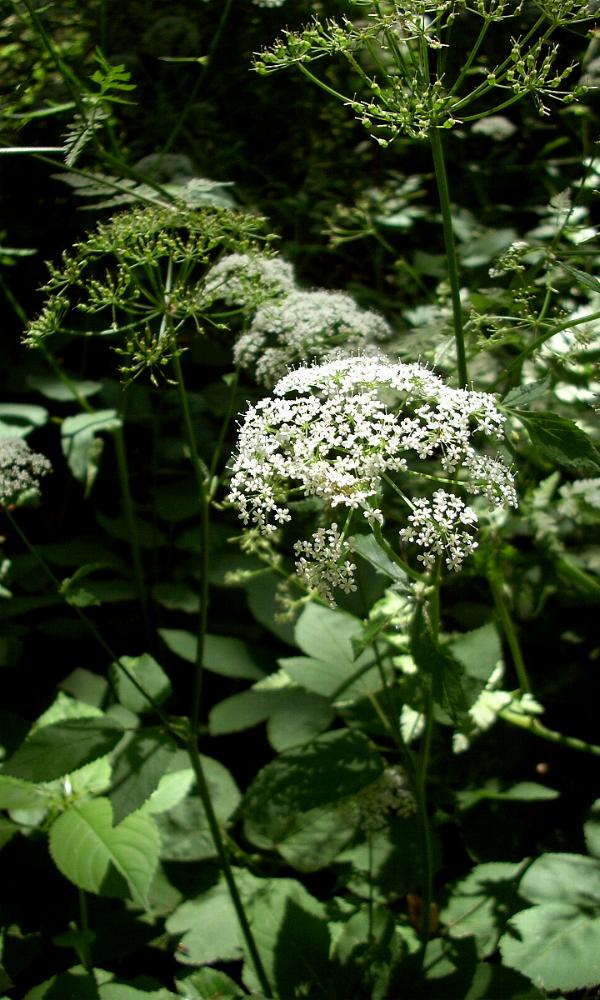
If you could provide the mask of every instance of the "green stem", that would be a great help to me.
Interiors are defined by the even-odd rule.
[[[209,534],[209,506],[210,502],[209,489],[210,484],[208,471],[199,457],[189,404],[179,357],[175,355],[173,362],[177,384],[185,436],[189,451],[189,455],[195,478],[200,509],[200,599],[199,622],[197,637],[194,679],[192,697],[192,707],[190,716],[192,737],[197,738],[198,733],[201,702],[205,637],[207,629],[208,613]]]
[[[192,732],[188,744],[188,751],[196,779],[198,792],[205,811],[212,838],[220,864],[249,954],[265,997],[272,997],[272,991],[253,936],[235,880],[229,858],[213,806],[210,794],[197,744],[196,736]]]
[[[80,929],[86,936],[89,932],[89,925],[87,899],[85,890],[79,888],[78,892],[79,904],[79,917]],[[81,963],[87,972],[91,971],[92,964],[89,944],[87,940],[83,940],[77,950]]]
[[[513,360],[507,367],[504,374],[508,375],[517,367],[521,365],[525,359],[535,352],[537,348],[557,334],[573,327],[600,319],[600,310],[565,322],[552,328],[539,336]]]
[[[557,731],[549,729],[540,723],[537,719],[506,708],[500,711],[499,715],[502,719],[510,724],[525,730],[545,740],[571,749],[588,753],[600,757],[600,745],[592,744],[579,738],[567,736]]]
[[[492,593],[497,614],[512,656],[519,683],[520,691],[531,694],[532,690],[518,638],[507,603],[504,596],[501,583],[494,572],[489,574],[489,582]]]
[[[455,343],[456,347],[458,380],[461,387],[465,387],[468,383],[468,376],[463,328],[458,263],[452,224],[452,216],[443,148],[440,130],[435,127],[430,130],[429,136],[442,217],[443,230],[451,295]]]
[[[112,432],[114,444],[124,512],[127,528],[134,575],[146,638],[150,641],[152,634],[148,605],[148,599],[144,576],[137,524],[130,487],[127,457],[122,424]]]
[[[402,560],[388,543],[383,536],[380,525],[374,523],[372,527],[373,534],[378,545],[393,562],[408,576],[412,579],[419,582],[427,582],[427,578],[422,574],[415,570]]]

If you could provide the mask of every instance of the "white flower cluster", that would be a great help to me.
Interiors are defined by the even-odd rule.
[[[231,306],[244,306],[251,304],[258,292],[259,301],[267,297],[274,297],[286,294],[296,288],[292,265],[279,257],[269,257],[261,254],[235,253],[222,257],[207,273],[203,287],[203,297],[209,301],[220,300]]]
[[[209,302],[220,300],[231,306],[240,306],[254,314],[249,327],[238,339],[234,348],[235,363],[252,372],[257,382],[270,388],[292,365],[316,358],[324,358],[343,350],[348,353],[366,350],[371,342],[380,342],[390,336],[391,330],[385,319],[374,311],[360,308],[348,294],[319,289],[306,291],[297,287],[292,266],[281,258],[262,256],[258,254],[232,254],[222,258],[207,274],[203,288],[203,298]]]
[[[341,348],[348,352],[363,350],[373,341],[380,341],[389,336],[391,331],[385,319],[373,311],[360,308],[350,296],[344,293],[321,290],[306,291],[295,290],[282,299],[264,304],[257,310],[249,330],[238,339],[234,351],[236,363],[255,372],[256,381],[270,387],[286,373],[290,365],[316,357],[325,358]]]
[[[35,499],[39,498],[39,479],[50,472],[52,468],[49,461],[45,456],[33,451],[22,438],[0,438],[0,504],[6,506],[12,506],[24,498]]]
[[[297,557],[296,568],[299,576],[309,590],[316,589],[320,595],[331,607],[335,607],[334,590],[338,588],[347,594],[357,590],[354,580],[355,564],[349,559],[345,558],[348,553],[348,547],[339,531],[338,525],[334,523],[328,528],[320,528],[313,535],[311,541],[297,541],[294,545],[294,552]]]
[[[339,507],[362,512],[369,524],[384,521],[379,505],[384,474],[406,483],[421,472],[420,461],[438,461],[444,476],[458,474],[457,487],[473,494],[484,494],[493,506],[517,505],[513,476],[501,460],[476,453],[472,436],[499,437],[505,420],[491,395],[447,387],[439,377],[422,365],[397,363],[380,356],[336,357],[334,360],[288,372],[274,387],[274,395],[249,408],[242,424],[229,497],[245,525],[254,525],[265,535],[291,520],[287,498],[320,497],[327,512]],[[420,560],[429,568],[437,555],[443,555],[449,568],[457,570],[476,546],[477,516],[457,495],[439,489],[431,500],[404,498],[410,509],[407,527],[400,532],[402,542],[412,542],[425,551]],[[311,542],[297,544],[298,572],[330,602],[332,586],[352,583],[347,564],[348,544],[334,527],[314,535]]]

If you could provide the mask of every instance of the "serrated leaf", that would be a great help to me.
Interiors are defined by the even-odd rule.
[[[160,842],[157,828],[152,818],[139,812],[129,816],[118,826],[113,826],[113,814],[110,799],[97,798],[86,802],[74,804],[57,819],[50,830],[49,847],[54,862],[63,875],[80,888],[97,894],[123,896],[128,888],[132,900],[146,908],[149,888],[158,863]]]
[[[544,378],[516,387],[509,391],[500,404],[508,409],[517,409],[528,406],[533,402],[546,394],[551,387],[551,378],[548,376]]]
[[[510,919],[507,930],[500,940],[500,947],[503,963],[527,976],[534,984],[548,991],[560,990],[571,991],[597,985],[600,981],[600,911],[583,910],[572,904],[555,902],[541,904],[522,911]]]
[[[549,411],[531,413],[518,410],[517,415],[525,425],[534,446],[542,457],[555,464],[570,470],[596,472],[600,469],[599,454],[590,437],[574,422]]]
[[[62,721],[40,727],[33,732],[2,767],[1,773],[33,782],[47,782],[62,777],[111,752],[123,736],[123,728],[114,721],[108,718],[80,719]]]
[[[168,675],[151,655],[145,653],[137,657],[121,656],[120,661],[131,676],[137,680],[140,685],[158,704],[162,704],[169,696],[171,692],[171,685]],[[120,703],[136,714],[149,710],[151,706],[148,700],[135,685],[118,663],[113,663],[110,668],[112,680],[116,687]]]
[[[141,807],[157,788],[174,754],[174,747],[172,739],[156,728],[134,733],[114,762],[113,767],[110,795],[114,816],[114,823],[118,824],[127,816]]]
[[[576,279],[579,284],[584,286],[595,292],[600,292],[600,280],[597,278],[563,261],[557,261],[560,267]]]

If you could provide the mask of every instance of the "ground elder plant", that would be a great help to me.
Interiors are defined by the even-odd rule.
[[[598,425],[597,118],[589,91],[597,77],[594,10],[583,3],[492,4],[208,0],[193,10],[161,0],[93,10],[62,0],[52,10],[26,0],[0,19],[0,45],[14,70],[30,66],[35,77],[9,95],[3,164],[21,164],[35,194],[27,205],[6,169],[0,282],[9,315],[7,361],[0,375],[0,682],[0,992],[3,1000],[190,998],[370,1000],[591,1000],[600,985],[600,814],[596,731],[600,525]],[[39,291],[37,245],[52,262]],[[274,88],[270,71],[287,67],[299,73]],[[96,47],[91,81],[78,75]]]

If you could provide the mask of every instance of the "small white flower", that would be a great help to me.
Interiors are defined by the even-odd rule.
[[[10,506],[15,504],[26,497],[36,500],[39,496],[39,480],[53,470],[51,464],[45,456],[33,451],[22,438],[0,438],[0,505]]]

